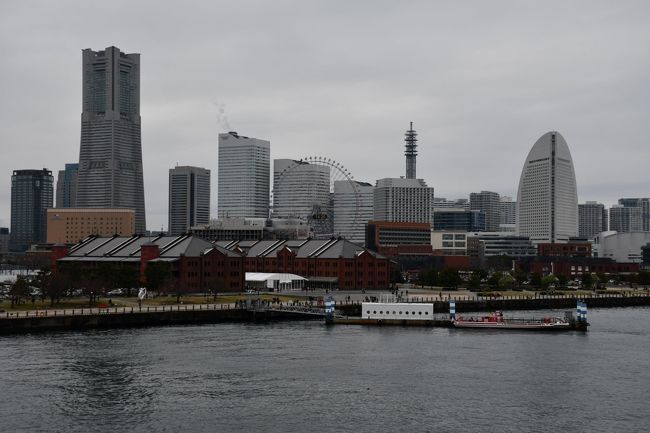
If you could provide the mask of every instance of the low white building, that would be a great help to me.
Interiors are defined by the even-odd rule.
[[[631,262],[638,263],[642,262],[641,248],[650,242],[650,232],[622,232],[608,231],[601,233],[595,237],[592,252],[595,257],[599,257],[610,258],[617,262],[627,263]]]
[[[382,319],[405,320],[433,320],[434,307],[433,304],[419,303],[364,303],[362,305],[362,317],[368,319]]]
[[[263,290],[270,289],[282,290],[293,289],[304,289],[307,279],[298,275],[289,273],[270,273],[246,272],[245,280],[246,286]]]

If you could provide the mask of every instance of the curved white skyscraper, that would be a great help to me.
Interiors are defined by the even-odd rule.
[[[518,235],[529,236],[533,243],[564,243],[578,234],[578,204],[575,174],[572,158],[567,144],[560,133],[553,131],[545,134],[537,140],[527,157],[522,171],[518,189],[516,222]]]

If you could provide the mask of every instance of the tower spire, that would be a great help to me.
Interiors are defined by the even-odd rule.
[[[413,122],[410,122],[410,127],[405,134],[405,138],[406,174],[406,179],[416,179],[416,168],[417,146],[417,134],[415,130],[413,130]]]

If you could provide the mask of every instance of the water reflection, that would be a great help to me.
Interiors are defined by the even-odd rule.
[[[226,324],[14,336],[0,339],[0,388],[6,398],[0,399],[0,431],[114,431],[159,432],[268,431],[272,432],[335,431],[549,431],[580,431],[575,419],[582,421],[582,431],[642,431],[650,412],[644,402],[650,377],[647,365],[649,309],[591,311],[593,327],[588,336],[573,334],[482,333],[443,329],[372,328],[348,326],[326,327],[316,322],[263,325]]]

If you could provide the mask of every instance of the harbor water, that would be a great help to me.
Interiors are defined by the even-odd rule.
[[[389,432],[402,431],[419,432],[476,431],[489,432],[560,431],[583,432],[646,431],[650,412],[650,308],[593,309],[589,312],[590,332],[545,333],[398,327],[327,326],[320,322],[284,322],[265,324],[224,324],[43,333],[0,336],[0,432]]]

